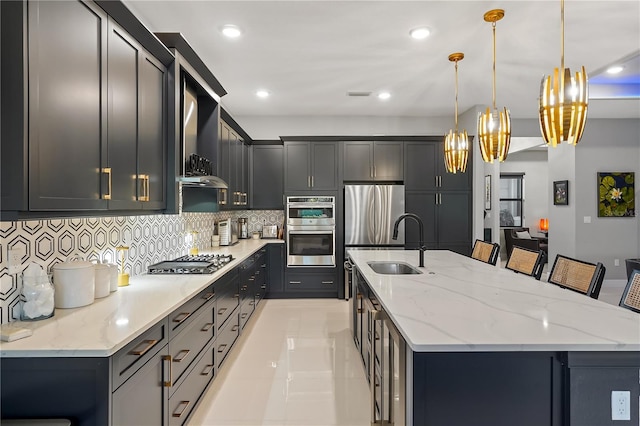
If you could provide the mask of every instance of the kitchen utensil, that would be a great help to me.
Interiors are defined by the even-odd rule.
[[[54,299],[56,308],[73,308],[92,304],[95,298],[95,281],[94,264],[84,260],[77,255],[72,257],[67,261],[54,264],[51,268],[53,272],[53,282],[55,290]]]

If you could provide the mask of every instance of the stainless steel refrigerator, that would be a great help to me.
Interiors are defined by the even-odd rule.
[[[345,214],[344,229],[344,246],[352,247],[404,246],[404,221],[400,223],[397,241],[392,239],[394,223],[398,217],[405,213],[404,194],[404,185],[346,185],[344,209]]]

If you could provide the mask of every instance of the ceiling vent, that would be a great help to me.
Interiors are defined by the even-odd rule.
[[[372,92],[368,91],[348,91],[347,94],[347,96],[354,97],[366,97],[370,96]]]

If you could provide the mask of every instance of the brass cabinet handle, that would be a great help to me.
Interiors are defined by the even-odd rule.
[[[102,173],[103,173],[107,174],[108,178],[108,192],[107,194],[103,194],[102,198],[106,200],[110,200],[111,199],[112,187],[112,169],[109,167],[102,169]]]
[[[247,313],[243,313],[242,315],[241,313],[241,318],[243,319],[247,317],[245,316],[249,315]]]
[[[299,281],[289,281],[289,284],[301,284],[301,282]]]
[[[267,265],[265,264],[267,263],[263,264],[262,263],[261,268],[266,268]]]
[[[137,175],[137,179],[141,181],[142,185],[142,195],[137,199],[140,201],[146,202],[150,201],[149,194],[149,175],[143,174]]]
[[[206,323],[201,329],[201,331],[206,332],[210,330],[213,327],[214,323]]]
[[[239,326],[238,325],[234,325],[231,330],[231,331],[235,331],[234,332],[238,330],[239,328]]]
[[[163,384],[164,387],[171,387],[172,385],[172,363],[171,365],[172,357],[169,355],[163,355],[162,358],[163,361],[168,361],[168,365],[169,379],[168,381],[164,381]]]
[[[190,405],[190,401],[181,401],[178,405],[176,409],[177,410],[173,412],[172,417],[179,418],[183,415],[189,405]],[[178,410],[181,408],[180,412]]]
[[[234,298],[239,298],[239,294],[237,292],[235,295],[234,293]]]
[[[220,192],[221,198],[220,196],[219,204],[224,205],[228,204],[227,203],[227,189],[221,189]]]
[[[265,288],[266,290],[266,285],[262,285],[260,288],[264,290]]]
[[[207,301],[211,299],[211,298],[215,296],[215,292],[209,292],[202,296],[202,298],[206,301]]]
[[[205,368],[201,373],[201,375],[206,376],[207,376],[213,371],[214,365],[212,364],[210,364],[205,367]]]
[[[311,186],[313,189],[314,185],[314,177],[312,174],[311,179]]]
[[[218,311],[218,315],[220,315],[224,314],[224,312],[229,308],[224,307],[226,308],[222,308]]]
[[[225,349],[227,346],[227,344],[223,344],[218,347],[218,353],[222,353]]]
[[[374,178],[377,177],[377,171],[376,166],[373,166],[373,176]]]
[[[177,356],[173,358],[173,362],[181,362],[185,359],[186,359],[190,352],[190,350],[186,349],[184,349],[177,353],[182,356]]]
[[[129,354],[138,356],[142,356],[143,355],[148,351],[156,344],[158,343],[158,340],[153,339],[155,340],[145,340],[142,342],[135,348],[129,352]]]
[[[356,298],[358,299],[362,299],[363,297],[362,293],[357,293]]]
[[[173,319],[173,322],[180,323],[181,323],[188,318],[191,314],[191,312],[184,312],[182,313],[181,313]]]
[[[255,304],[255,300],[254,302],[253,300],[249,302],[250,305],[254,305]]]
[[[360,314],[364,312],[364,309],[360,308],[358,308],[357,310],[357,314],[358,313]]]

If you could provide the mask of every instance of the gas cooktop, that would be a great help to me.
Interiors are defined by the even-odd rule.
[[[165,261],[149,266],[148,271],[149,274],[210,274],[215,272],[225,266],[233,259],[232,255],[210,254],[201,254],[199,255],[185,255],[171,261]]]

